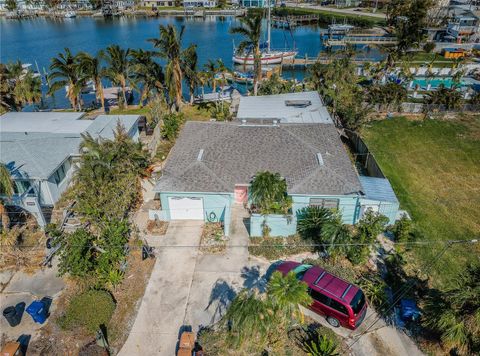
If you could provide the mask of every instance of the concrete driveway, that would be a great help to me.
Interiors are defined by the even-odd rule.
[[[161,237],[147,236],[150,245],[155,246],[157,259],[133,326],[128,338],[119,355],[175,355],[177,341],[181,332],[186,329],[197,332],[202,326],[209,325],[219,320],[239,289],[246,287],[263,286],[265,282],[263,276],[269,265],[268,263],[249,261],[247,246],[248,234],[243,221],[247,214],[241,206],[234,206],[232,213],[232,226],[226,253],[220,255],[204,254],[200,253],[198,247],[204,222],[192,221],[174,221],[170,222],[166,235]]]

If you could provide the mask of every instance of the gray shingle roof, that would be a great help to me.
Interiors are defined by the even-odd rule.
[[[356,193],[362,189],[357,175],[334,126],[330,124],[290,125],[256,127],[222,123],[187,122],[170,154],[162,175],[156,186],[156,191],[203,192],[233,192],[236,184],[248,184],[256,173],[260,171],[279,172],[287,181],[289,194],[345,194]],[[317,156],[318,152],[322,156],[324,164],[320,165]],[[199,153],[203,148],[203,154],[200,161],[198,159]]]

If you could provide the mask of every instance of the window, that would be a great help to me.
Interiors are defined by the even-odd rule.
[[[348,315],[348,311],[346,307],[342,304],[338,302],[337,301],[332,299],[329,306],[334,309],[346,315]]]
[[[31,187],[31,185],[30,181],[26,180],[15,180],[14,183],[15,183],[13,189],[14,187],[14,193],[17,194],[21,195],[28,191]]]
[[[309,206],[317,206],[322,207],[328,209],[338,209],[339,201],[339,199],[334,199],[316,198],[312,198],[311,197]]]
[[[309,288],[309,293],[312,298],[317,301],[323,304],[328,305],[329,305],[331,299],[325,295],[315,290]]]
[[[365,296],[361,290],[359,290],[354,297],[351,302],[350,305],[351,306],[353,311],[355,314],[356,315],[360,312],[365,304]]]
[[[65,177],[66,175],[66,173],[65,164],[62,164],[53,175],[55,182],[57,185],[61,183]]]

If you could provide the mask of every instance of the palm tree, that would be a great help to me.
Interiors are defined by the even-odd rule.
[[[204,65],[205,72],[207,75],[209,81],[212,88],[212,91],[215,92],[216,90],[216,76],[218,72],[219,74],[219,69],[217,65],[217,61],[215,61],[211,59],[209,59]]]
[[[129,61],[130,49],[124,49],[117,45],[112,45],[106,48],[106,60],[107,64],[106,75],[112,82],[115,85],[120,85],[123,95],[124,103],[127,103],[126,92],[127,82],[129,75],[130,65]]]
[[[153,60],[153,52],[140,49],[135,50],[131,50],[131,77],[134,85],[138,87],[141,86],[140,101],[141,105],[153,93],[159,94],[163,92],[164,88],[164,74],[161,65]]]
[[[69,100],[72,108],[81,110],[81,100],[80,96],[81,90],[85,83],[84,79],[80,74],[77,61],[75,56],[73,56],[69,48],[65,48],[65,53],[59,53],[57,57],[52,58],[50,68],[51,72],[48,76],[48,81],[52,83],[47,94],[52,95],[56,91],[65,87],[66,89],[66,96]]]
[[[167,60],[165,75],[165,79],[171,104],[173,104],[178,112],[178,110],[183,99],[182,90],[182,84],[183,76],[181,63],[182,61],[182,56],[181,43],[184,31],[184,26],[181,27],[180,31],[177,31],[176,27],[172,25],[165,26],[161,25],[159,29],[159,37],[147,40],[152,43],[154,47],[158,49],[157,53],[159,57]]]
[[[29,105],[40,102],[42,98],[41,83],[40,78],[34,76],[32,72],[29,70],[22,75],[21,79],[17,80],[15,83],[14,91],[15,99],[20,106]]]
[[[230,33],[243,35],[245,39],[240,42],[237,48],[238,52],[248,51],[248,56],[253,50],[254,64],[254,95],[257,95],[258,83],[262,76],[261,65],[261,56],[260,45],[261,31],[262,15],[257,15],[252,17],[242,17],[240,20],[243,26],[234,27],[230,29]]]
[[[287,185],[285,179],[281,177],[279,173],[273,173],[266,171],[257,173],[252,182],[250,189],[251,198],[252,202],[261,212],[266,214],[271,213],[276,213],[287,212],[291,205],[291,200],[287,195]]]
[[[308,293],[308,284],[298,280],[294,272],[289,272],[285,277],[279,272],[277,271],[273,273],[267,287],[267,293],[268,299],[278,313],[280,313],[282,319],[288,322],[291,322],[292,318],[303,320],[303,314],[300,309],[300,306],[308,306],[312,303],[312,299]]]
[[[4,229],[8,229],[10,222],[3,200],[5,197],[10,198],[14,193],[14,183],[11,177],[10,172],[6,165],[0,162],[0,212],[2,227]]]
[[[89,80],[93,80],[96,90],[96,96],[97,100],[100,100],[101,106],[103,111],[105,111],[105,105],[104,92],[103,88],[102,79],[106,74],[106,69],[102,65],[102,61],[104,57],[104,53],[101,49],[94,57],[88,53],[84,52],[80,52],[77,56],[78,63],[79,69],[85,81]]]
[[[190,103],[191,104],[193,103],[195,90],[198,86],[200,84],[199,75],[197,71],[198,58],[197,51],[197,45],[191,45],[183,51],[182,60],[182,70],[184,74],[185,78],[187,84],[189,89]]]

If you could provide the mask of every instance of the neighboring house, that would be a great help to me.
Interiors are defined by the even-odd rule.
[[[454,6],[449,8],[448,13],[448,17],[449,17],[446,31],[448,35],[452,36],[455,40],[460,41],[463,39],[467,39],[479,32],[480,22],[479,17],[472,12],[469,7],[461,6]]]
[[[266,0],[240,0],[240,3],[242,7],[251,8],[262,8],[267,7],[268,1]]]
[[[11,112],[0,116],[0,161],[8,167],[12,174],[15,184],[15,194],[6,205],[12,205],[20,207],[35,216],[40,226],[44,226],[48,221],[48,213],[69,185],[73,175],[80,152],[80,145],[82,141],[82,134],[88,133],[95,138],[113,139],[114,131],[119,123],[126,129],[130,137],[135,140],[139,140],[139,125],[142,117],[135,115],[101,115],[92,120],[84,117],[85,113],[49,112]]]
[[[264,224],[269,225],[271,236],[287,236],[296,232],[297,210],[310,205],[317,205],[341,210],[344,223],[355,224],[369,208],[388,216],[392,223],[397,216],[398,204],[387,180],[365,180],[365,187],[351,161],[333,123],[255,125],[238,123],[187,122],[170,153],[162,174],[155,187],[161,202],[161,211],[150,211],[151,218],[166,220],[198,220],[223,222],[226,236],[229,234],[232,204],[249,204],[249,185],[256,174],[261,171],[268,171],[279,174],[287,180],[287,191],[293,202],[291,216],[252,214],[250,221],[250,235],[255,236],[261,235]],[[382,188],[381,192],[374,187]]]
[[[176,1],[172,0],[145,0],[142,2],[142,6],[145,7],[149,8],[154,9],[162,7],[172,7],[176,6]]]
[[[354,7],[358,6],[361,2],[360,0],[335,0],[335,6],[340,7],[338,8],[350,7]]]
[[[197,7],[208,8],[213,8],[217,6],[217,1],[215,0],[186,0],[184,1],[183,2],[183,6],[187,8],[193,8]]]

